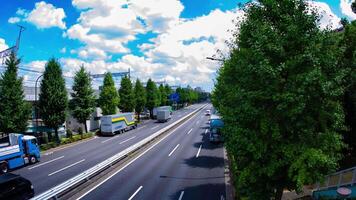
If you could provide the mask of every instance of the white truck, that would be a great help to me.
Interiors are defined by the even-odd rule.
[[[137,127],[137,123],[134,117],[134,113],[133,112],[130,112],[126,113],[121,113],[119,114],[102,116],[100,120],[101,120],[101,125],[100,127],[102,136],[103,135],[114,135],[117,133],[121,133],[129,130],[134,129]]]
[[[172,114],[172,107],[170,106],[162,106],[160,107],[155,107],[153,110],[153,118],[157,118],[157,113],[158,111],[167,110],[171,113],[169,114]]]
[[[158,122],[165,122],[169,120],[170,118],[171,120],[171,112],[168,110],[158,110],[157,113],[157,118]]]

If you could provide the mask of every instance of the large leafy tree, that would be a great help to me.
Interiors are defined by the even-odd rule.
[[[87,126],[86,122],[90,117],[90,115],[94,112],[95,104],[95,99],[94,92],[91,85],[91,78],[88,72],[86,72],[84,66],[80,66],[82,67],[76,72],[74,79],[74,83],[72,87],[73,92],[71,93],[72,99],[70,102],[69,107],[74,118],[75,118],[79,121],[77,122],[84,124],[85,130],[87,133]]]
[[[294,189],[298,191],[306,184],[311,184],[322,179],[325,175],[335,170],[342,146],[341,138],[338,132],[342,127],[344,117],[339,97],[343,92],[341,81],[344,77],[344,71],[337,66],[337,58],[339,54],[339,49],[335,47],[335,41],[329,32],[319,30],[317,24],[318,17],[312,11],[309,15],[307,4],[302,0],[261,0],[247,7],[246,19],[240,26],[240,33],[234,38],[229,58],[225,61],[219,72],[213,95],[213,104],[222,115],[225,125],[223,132],[227,149],[233,161],[237,191],[250,199],[281,199],[283,189]]]
[[[135,110],[138,116],[138,121],[140,121],[140,114],[143,110],[145,108],[146,102],[146,91],[144,87],[140,81],[141,80],[137,79],[135,85],[134,89],[135,105]]]
[[[167,95],[165,87],[164,88],[163,84],[160,84],[159,88],[160,96],[160,105],[163,106],[167,105]]]
[[[121,82],[121,86],[119,90],[120,101],[119,108],[120,108],[122,112],[132,112],[135,107],[135,103],[134,94],[132,83],[130,79],[126,76],[122,78]]]
[[[157,106],[159,106],[160,102],[160,98],[158,89],[157,88],[156,83],[154,82],[150,79],[148,79],[146,87],[146,95],[147,99],[146,102],[146,106],[150,111],[150,116],[153,117],[153,108]]]
[[[355,135],[356,131],[356,72],[356,21],[354,21],[346,25],[344,30],[341,34],[340,48],[343,49],[342,56],[340,56],[340,66],[348,71],[348,75],[345,80],[345,84],[346,92],[345,90],[343,101],[344,99],[345,120],[347,128],[343,136],[344,140],[348,147],[349,148],[345,148],[344,154],[344,158],[341,163],[341,167],[346,168],[354,166],[356,163],[356,139]],[[334,33],[339,37],[340,33]]]
[[[22,84],[22,78],[18,78],[18,67],[20,60],[16,58],[15,53],[11,53],[5,64],[7,65],[6,71],[2,75],[0,79],[0,131],[6,134],[14,132],[14,133],[23,132],[25,131],[28,124],[28,120],[30,117],[31,112],[31,108],[30,104],[25,101],[24,96]]]
[[[41,117],[44,122],[44,124],[50,128],[53,128],[55,132],[55,139],[59,144],[58,129],[65,122],[66,116],[66,111],[68,104],[68,98],[67,91],[65,85],[65,81],[62,75],[62,70],[60,65],[56,59],[52,58],[47,63],[45,67],[45,71],[43,77],[40,88],[39,101],[39,110]]]
[[[107,115],[116,114],[117,108],[117,107],[119,104],[119,100],[120,100],[118,92],[115,87],[115,85],[114,81],[110,72],[109,72],[105,74],[104,80],[99,99],[98,100],[99,105],[102,111],[102,112],[103,115]]]

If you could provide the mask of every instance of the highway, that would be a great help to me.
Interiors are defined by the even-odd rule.
[[[204,116],[205,108],[186,122],[170,132],[153,146],[139,154],[131,161],[119,168],[108,177],[102,181],[98,181],[98,183],[79,196],[79,199],[100,199],[104,197],[107,199],[169,199],[175,200],[190,199],[202,199],[206,200],[213,199],[226,199],[225,188],[224,159],[223,148],[221,144],[211,144],[208,140],[207,128],[208,116]]]
[[[143,124],[138,126],[138,128],[112,137],[95,137],[86,141],[71,145],[67,147],[50,150],[41,155],[41,161],[34,165],[30,165],[13,171],[14,174],[19,174],[32,182],[36,195],[49,189],[67,180],[112,156],[143,139],[162,128],[202,106],[202,104],[197,104],[174,112],[171,120],[165,123],[157,123],[156,120],[148,120]]]

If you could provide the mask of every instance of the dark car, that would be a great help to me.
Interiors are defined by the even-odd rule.
[[[28,180],[18,175],[13,174],[9,173],[4,174],[0,175],[0,200],[4,199],[19,200],[29,199],[33,197],[34,196],[34,192],[32,183]]]

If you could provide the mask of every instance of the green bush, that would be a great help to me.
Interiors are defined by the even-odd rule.
[[[60,144],[58,144],[55,142],[49,142],[46,144],[41,144],[40,147],[41,151],[44,151],[49,149],[54,148],[60,145],[68,144],[84,139],[92,137],[95,134],[91,132],[81,135],[77,134],[78,135],[72,135],[72,137],[66,138],[67,137],[61,138]]]
[[[66,132],[66,136],[67,138],[71,138],[73,136],[73,132],[69,129],[67,129]]]

